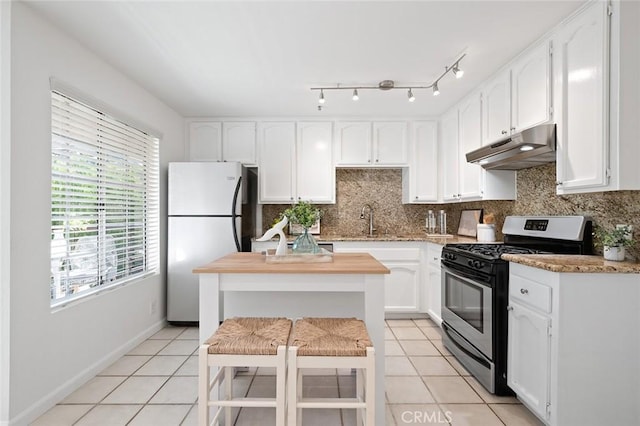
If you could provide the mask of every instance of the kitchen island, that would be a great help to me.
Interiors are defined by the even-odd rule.
[[[280,316],[294,319],[307,316],[342,317],[358,317],[365,321],[376,352],[376,424],[384,424],[385,407],[384,388],[384,274],[389,274],[389,270],[368,253],[335,253],[331,263],[267,263],[265,256],[259,253],[233,253],[193,270],[193,272],[200,275],[199,282],[199,338],[202,343],[216,331],[220,320],[234,316]]]

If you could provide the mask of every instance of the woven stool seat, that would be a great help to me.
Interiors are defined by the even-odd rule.
[[[297,356],[367,356],[366,348],[373,346],[363,321],[355,318],[304,318],[295,322],[290,346],[297,346]]]
[[[213,354],[256,355],[276,355],[278,346],[283,346],[287,344],[292,326],[292,320],[285,318],[251,318],[237,317],[226,320],[206,342],[209,346],[208,353]]]

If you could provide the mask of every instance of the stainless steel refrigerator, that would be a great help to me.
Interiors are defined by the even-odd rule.
[[[167,321],[177,323],[186,323],[197,322],[199,317],[198,276],[192,273],[192,269],[233,252],[242,251],[242,243],[243,197],[248,207],[254,200],[247,200],[247,192],[244,184],[247,174],[240,163],[230,162],[176,162],[169,164],[168,175],[168,218],[167,281]],[[253,215],[250,208],[244,208],[247,216]],[[250,236],[245,235],[244,240],[250,240]]]

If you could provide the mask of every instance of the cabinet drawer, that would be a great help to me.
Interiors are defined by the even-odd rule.
[[[551,313],[551,295],[552,291],[551,287],[517,276],[512,275],[510,278],[509,287],[510,299],[513,299],[547,313]]]
[[[390,261],[414,261],[419,262],[420,258],[420,249],[416,247],[414,248],[379,248],[357,247],[345,247],[335,246],[335,252],[350,253],[358,253],[363,252],[368,253],[381,262]]]

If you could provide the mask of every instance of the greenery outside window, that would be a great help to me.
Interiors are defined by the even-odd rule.
[[[51,305],[55,306],[114,285],[157,272],[159,253],[159,198],[158,139],[84,103],[52,90],[51,234],[51,272],[50,291]]]

